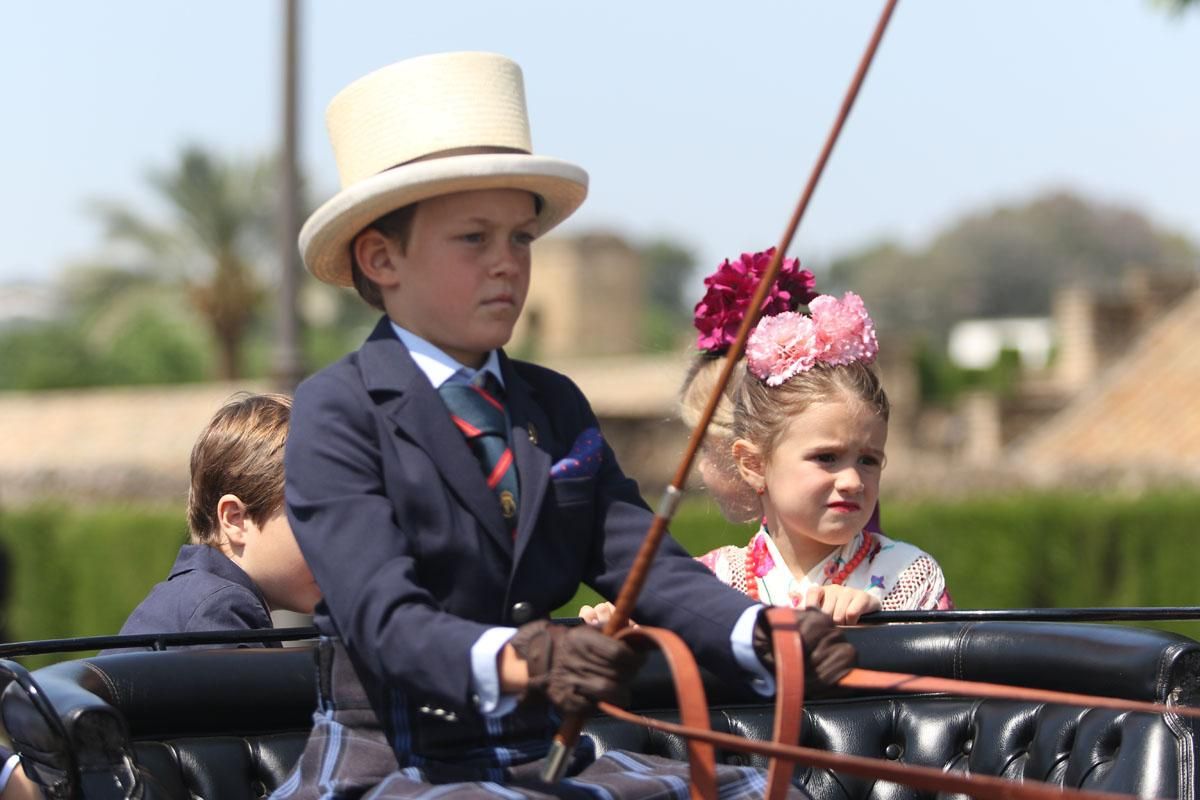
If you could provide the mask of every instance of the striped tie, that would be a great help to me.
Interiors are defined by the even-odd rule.
[[[455,424],[463,434],[481,466],[489,487],[497,493],[502,514],[511,532],[515,535],[519,502],[519,491],[517,475],[508,441],[508,419],[502,400],[504,391],[491,372],[480,371],[471,383],[446,382],[438,390]]]

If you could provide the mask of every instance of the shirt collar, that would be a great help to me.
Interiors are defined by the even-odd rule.
[[[456,376],[467,382],[471,381],[480,371],[490,372],[503,388],[504,384],[497,350],[490,351],[482,367],[478,370],[465,366],[425,339],[400,326],[394,321],[389,321],[396,335],[406,347],[418,367],[427,377],[436,390]]]
[[[784,601],[780,598],[800,597],[802,601],[810,587],[826,585],[826,566],[835,558],[840,558],[839,566],[851,558],[861,545],[861,538],[864,534],[860,531],[851,541],[836,549],[818,563],[805,575],[796,576],[792,574],[776,544],[763,525],[747,547],[754,548],[756,538],[762,538],[774,566],[768,573],[760,578],[765,587],[767,596],[762,601],[778,605]],[[754,579],[755,575],[747,575],[748,580]]]
[[[200,571],[207,572],[251,590],[258,597],[264,608],[270,608],[260,588],[248,574],[234,561],[214,546],[187,544],[182,546],[168,576],[168,581],[190,571]]]

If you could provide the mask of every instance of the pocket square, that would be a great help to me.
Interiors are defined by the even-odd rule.
[[[567,456],[555,463],[552,467],[550,473],[552,479],[591,477],[598,472],[603,455],[603,438],[599,429],[594,426],[585,430],[576,440]]]

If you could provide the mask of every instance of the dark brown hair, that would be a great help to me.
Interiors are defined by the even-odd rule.
[[[193,446],[190,463],[191,479],[188,502],[188,522],[191,541],[196,544],[215,545],[219,540],[217,502],[225,494],[235,495],[245,504],[249,517],[261,527],[282,508],[284,500],[284,471],[283,458],[292,402],[288,396],[275,394],[240,394],[231,399],[214,415]]]
[[[769,458],[791,419],[815,403],[846,399],[858,400],[874,411],[886,422],[890,414],[890,404],[878,376],[868,367],[858,361],[847,365],[832,366],[820,364],[791,378],[779,386],[771,387],[753,375],[745,374],[736,394],[733,431],[737,437],[747,439],[759,448],[764,458]]]
[[[406,249],[418,203],[410,203],[377,219],[369,225],[363,231],[373,228],[389,239],[397,243],[403,253]],[[373,307],[381,311],[385,311],[382,294],[377,284],[363,273],[358,263],[354,250],[358,235],[350,242],[351,276],[354,287],[362,299]]]

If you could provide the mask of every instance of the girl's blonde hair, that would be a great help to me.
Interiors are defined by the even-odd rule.
[[[813,404],[847,398],[860,401],[875,412],[886,422],[890,415],[890,404],[879,378],[868,366],[856,361],[849,364],[834,366],[818,363],[810,369],[799,373],[779,386],[771,387],[745,371],[735,396],[732,428],[735,437],[748,440],[759,448],[764,458],[768,458],[791,419]]]
[[[732,445],[735,438],[734,425],[734,402],[736,394],[746,372],[741,361],[734,368],[717,405],[706,432],[705,445],[705,456],[711,464],[739,487],[738,491],[720,506],[730,521],[745,522],[761,517],[761,507],[752,488],[743,481],[732,453]],[[680,392],[680,418],[691,430],[696,428],[715,387],[726,357],[701,353],[692,361]]]
[[[725,362],[725,356],[713,356],[702,353],[694,358],[685,377],[680,396],[680,414],[682,421],[693,430],[698,424]],[[738,385],[745,370],[739,366],[735,366],[708,427],[708,434],[714,438],[720,437],[733,438],[734,399]]]

